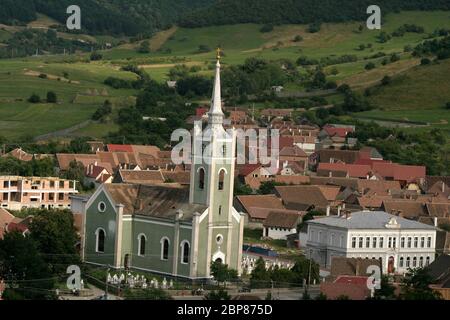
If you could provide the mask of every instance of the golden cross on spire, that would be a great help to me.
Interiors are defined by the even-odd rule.
[[[217,60],[220,60],[221,58],[221,50],[219,46],[216,51],[217,53]]]

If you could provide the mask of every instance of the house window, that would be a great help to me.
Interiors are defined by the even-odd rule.
[[[64,188],[64,181],[59,181],[59,188]]]
[[[98,207],[98,211],[101,212],[105,212],[106,210],[106,206],[105,202],[99,202]]]
[[[320,244],[322,236],[322,232],[320,230],[318,233],[318,238],[317,240]]]
[[[406,267],[409,268],[410,266],[410,257],[407,257],[406,260]]]
[[[190,246],[188,242],[186,241],[185,241],[181,244],[182,248],[182,259],[181,263],[186,264],[190,263],[189,262],[190,250]]]
[[[382,237],[380,237],[379,242],[379,247],[382,248],[384,247],[384,238]]]
[[[405,237],[401,237],[401,248],[404,248],[405,246]]]
[[[370,248],[370,237],[366,237],[366,248]]]
[[[420,257],[419,260],[419,267],[422,268],[423,266],[423,261],[424,263],[423,258],[424,257]]]
[[[425,237],[421,237],[421,248],[424,248],[425,246]]]
[[[219,209],[218,212],[220,216],[222,212],[222,206],[219,206]]]
[[[414,237],[414,248],[418,248],[418,237]]]
[[[396,248],[396,237],[393,237],[393,248]]]
[[[333,245],[334,241],[334,234],[331,234],[330,239],[330,245]]]
[[[407,247],[408,245],[408,248],[411,248],[412,244],[412,238],[410,237],[408,237],[408,241],[407,239],[408,243]]]
[[[202,168],[200,168],[199,171],[199,189],[203,190],[204,189],[205,177],[205,170]]]
[[[54,193],[49,193],[49,201],[54,201]]]
[[[404,258],[402,257],[400,257],[399,262],[399,267],[403,268],[404,264]]]
[[[412,265],[414,267],[418,266],[417,265],[417,257],[413,257],[413,258],[412,262],[413,260]]]
[[[377,247],[377,238],[375,237],[373,237],[372,242],[372,247],[375,248]]]
[[[356,248],[356,237],[352,237],[352,248]]]
[[[430,258],[428,255],[426,258],[426,263],[425,263],[427,267],[430,263]]]
[[[168,260],[169,256],[169,245],[170,247],[169,239],[167,238],[162,238],[161,241],[161,260]]]
[[[146,245],[146,236],[143,234],[142,234],[138,236],[138,254],[139,256],[143,256],[145,255]]]
[[[50,188],[54,188],[55,186],[55,181],[51,180],[50,183]]]
[[[99,228],[96,232],[96,252],[99,253],[103,253],[105,248],[105,232],[103,229]]]
[[[431,242],[432,238],[430,237],[428,237],[427,240],[427,247],[430,248],[431,246]]]
[[[225,158],[227,151],[226,144],[224,144],[222,148],[222,153]]]
[[[64,199],[64,193],[58,193],[58,199],[59,201],[63,201]]]
[[[220,170],[219,175],[218,190],[223,190],[224,188],[224,182],[225,174],[225,170],[221,169],[223,170]]]
[[[359,248],[363,248],[363,237],[360,237],[359,240]]]
[[[388,248],[391,248],[392,246],[392,237],[388,237]]]

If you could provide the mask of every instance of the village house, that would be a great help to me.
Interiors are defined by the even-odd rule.
[[[329,268],[334,257],[378,259],[382,261],[382,273],[390,273],[403,274],[407,269],[427,266],[434,261],[436,250],[436,227],[389,214],[382,211],[361,211],[339,216],[332,216],[308,221],[308,236],[307,249],[311,257],[323,267]]]
[[[25,208],[70,208],[70,201],[69,196],[78,193],[76,186],[76,181],[50,177],[32,177],[10,176],[0,176],[0,207],[11,210],[21,210]]]
[[[280,240],[287,240],[287,236],[293,234],[297,234],[297,227],[299,223],[300,223],[305,212],[300,212],[292,210],[271,210],[267,216],[263,223],[263,236],[268,238]]]

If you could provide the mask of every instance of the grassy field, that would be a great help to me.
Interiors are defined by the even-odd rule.
[[[320,32],[311,34],[306,31],[307,25],[287,25],[277,26],[270,33],[260,33],[261,25],[251,24],[190,29],[174,27],[156,34],[150,41],[151,54],[144,54],[136,52],[141,42],[129,43],[102,52],[103,62],[86,63],[88,54],[73,56],[51,56],[36,58],[0,60],[0,135],[12,139],[43,134],[70,127],[89,119],[106,98],[111,100],[115,107],[115,114],[119,108],[133,103],[134,90],[113,90],[102,83],[109,76],[131,79],[137,77],[132,73],[120,71],[120,66],[131,63],[140,66],[154,79],[162,82],[168,80],[168,71],[177,64],[196,65],[201,67],[200,75],[213,75],[208,67],[215,57],[215,47],[220,46],[224,51],[223,66],[243,63],[248,57],[260,57],[273,60],[284,58],[295,60],[302,55],[317,59],[350,54],[358,56],[358,62],[335,65],[325,68],[326,73],[336,67],[338,74],[329,78],[340,83],[347,83],[357,89],[375,85],[387,74],[395,77],[391,85],[375,90],[370,100],[380,108],[357,115],[364,118],[406,120],[428,122],[437,127],[449,128],[449,112],[441,107],[449,100],[450,87],[448,73],[450,62],[446,61],[436,66],[418,67],[419,60],[403,53],[405,45],[414,46],[423,41],[426,35],[438,28],[450,28],[450,12],[432,12],[407,12],[386,15],[382,31],[391,32],[406,23],[419,25],[425,28],[425,34],[406,33],[403,37],[396,37],[386,43],[379,43],[376,38],[380,31],[358,30],[360,23],[323,24]],[[74,134],[101,137],[109,130],[116,130],[117,126],[93,123],[79,130]],[[26,101],[33,92],[44,98],[48,90],[55,91],[59,99],[59,104],[31,104]],[[77,35],[60,33],[60,37],[74,37],[101,43],[116,43],[122,39],[105,36]],[[367,59],[378,52],[401,54],[401,61],[381,66],[382,58]],[[24,28],[0,25],[0,41],[9,38],[13,33]],[[28,27],[45,28],[56,22],[47,17],[41,16]],[[369,72],[364,68],[368,61],[374,62],[377,67]],[[198,50],[200,45],[209,47],[211,51],[202,53]],[[287,84],[288,90],[299,90],[298,84]],[[371,48],[358,50],[360,44],[370,44]],[[298,34],[304,39],[299,42],[292,41]],[[342,97],[329,98],[330,102],[339,101]],[[46,79],[38,78],[41,73],[48,74]]]
[[[373,90],[373,94],[368,99],[376,105],[379,109],[366,112],[358,113],[358,117],[377,119],[426,122],[435,127],[445,129],[450,131],[450,110],[445,109],[444,105],[450,101],[450,79],[449,75],[450,65],[450,60],[446,59],[438,64],[426,66],[417,66],[410,70],[395,77],[390,85],[377,88]]]
[[[117,90],[109,88],[102,83],[107,76],[113,76],[128,79],[137,78],[133,73],[119,71],[109,64],[95,63],[76,63],[72,64],[60,63],[47,64],[41,59],[25,59],[23,60],[0,60],[0,135],[9,138],[17,138],[25,136],[34,136],[67,128],[89,119],[106,98],[121,106],[134,103],[129,97],[135,94],[134,90]],[[32,104],[27,101],[31,94],[36,93],[44,100],[48,91],[54,91],[58,97],[58,104]],[[47,74],[47,79],[38,78],[38,74]],[[68,74],[68,79],[64,78],[64,74]]]

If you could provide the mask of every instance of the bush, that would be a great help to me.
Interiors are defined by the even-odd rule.
[[[386,75],[386,77],[385,75],[381,81],[381,83],[384,87],[385,86],[391,83],[392,80],[391,77]]]
[[[40,73],[38,77],[43,79],[47,79],[47,74],[45,74],[41,73],[41,75]]]
[[[321,23],[313,23],[309,25],[307,29],[309,33],[316,33],[320,31],[321,27]]]
[[[55,92],[51,91],[47,92],[47,102],[50,103],[57,103],[57,96]]]
[[[265,33],[267,33],[273,31],[274,27],[272,24],[267,24],[263,25],[260,29],[260,32]]]
[[[422,58],[421,61],[421,65],[427,65],[431,64],[431,60],[428,58]]]
[[[295,42],[299,42],[303,41],[303,37],[299,35],[295,36],[295,37],[293,41]]]
[[[202,44],[198,46],[198,48],[197,52],[200,53],[207,53],[212,51],[210,47],[206,45]]]
[[[365,65],[365,69],[367,70],[371,70],[375,68],[376,67],[374,63],[373,62],[369,62],[369,63]]]
[[[450,110],[450,102],[447,102],[445,106],[446,109],[449,110]]]
[[[103,58],[102,54],[101,54],[97,52],[93,52],[90,56],[90,60],[93,61],[97,61],[102,59]]]
[[[28,102],[33,103],[40,103],[41,101],[41,100],[40,96],[34,93],[29,97]]]

